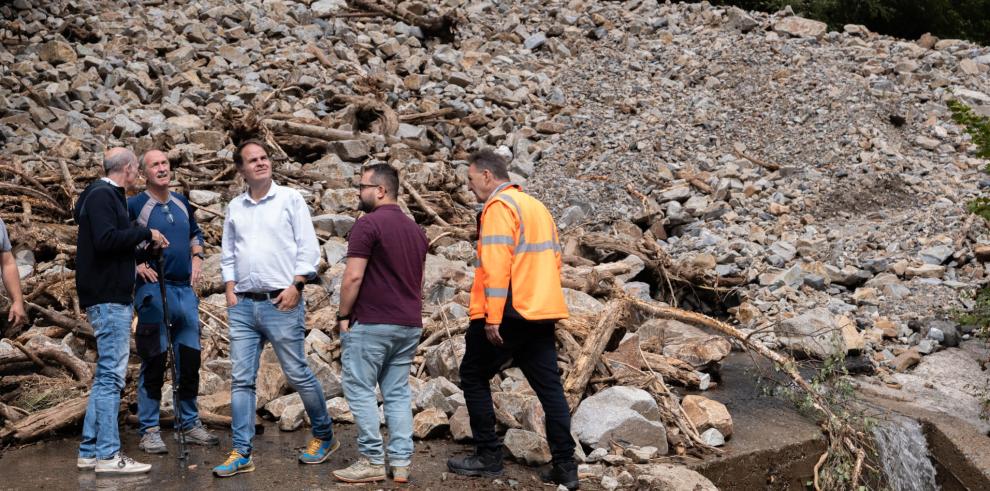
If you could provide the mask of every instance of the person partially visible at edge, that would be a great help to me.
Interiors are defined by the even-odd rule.
[[[172,175],[168,158],[161,150],[150,150],[140,158],[140,168],[146,183],[146,190],[128,199],[129,218],[139,226],[152,227],[162,232],[171,244],[161,256],[138,265],[134,308],[137,313],[136,350],[142,361],[139,374],[137,395],[139,428],[142,437],[138,448],[150,454],[168,453],[168,449],[161,436],[159,420],[162,391],[165,376],[169,337],[173,340],[174,363],[179,376],[177,431],[183,431],[186,442],[201,445],[218,445],[219,438],[209,433],[200,422],[196,402],[199,385],[200,352],[199,301],[193,288],[200,275],[203,259],[203,237],[187,198],[168,190]],[[172,333],[166,332],[159,281],[164,280]],[[159,278],[157,273],[158,261],[163,261],[164,278]]]
[[[409,382],[410,369],[422,331],[422,282],[428,243],[425,233],[413,220],[405,215],[397,204],[399,178],[396,169],[386,164],[376,164],[363,170],[358,187],[360,210],[368,213],[356,221],[349,235],[346,267],[343,275],[337,321],[342,341],[342,382],[344,393],[357,424],[360,459],[350,466],[333,472],[338,480],[349,483],[372,482],[386,479],[385,457],[377,407],[376,386],[380,388],[389,437],[387,452],[389,470],[395,483],[409,482],[413,443],[412,397]]]
[[[298,191],[276,184],[272,179],[272,167],[264,142],[248,140],[239,145],[234,154],[235,166],[248,185],[247,191],[233,198],[228,206],[223,228],[221,266],[227,303],[232,371],[231,400],[233,449],[224,463],[213,468],[213,473],[220,478],[254,470],[252,451],[256,405],[255,385],[261,352],[266,341],[271,343],[288,383],[297,391],[311,422],[313,438],[297,459],[304,464],[322,464],[339,446],[339,440],[335,439],[323,389],[306,362],[304,347],[304,327],[305,311],[302,293],[307,279],[314,276],[321,256],[307,203]]]
[[[140,473],[149,471],[152,465],[137,462],[121,453],[118,425],[120,393],[124,386],[130,347],[130,333],[136,262],[142,259],[144,249],[137,246],[150,242],[152,247],[165,248],[169,245],[167,238],[158,230],[132,225],[128,216],[125,189],[133,190],[138,176],[138,161],[133,151],[117,147],[107,151],[102,162],[107,176],[90,183],[79,197],[74,212],[74,218],[78,226],[76,269],[76,284],[79,301],[93,327],[97,345],[97,365],[85,415],[77,463],[78,468],[84,470],[94,469],[98,473]]]
[[[11,305],[7,319],[9,326],[13,328],[25,323],[27,319],[20,282],[20,277],[7,228],[4,222],[0,218],[0,270],[2,270],[2,283],[11,301]]]
[[[577,467],[574,459],[575,443],[570,432],[570,414],[558,371],[554,331],[556,321],[567,318],[568,313],[560,281],[562,258],[556,224],[544,205],[509,181],[506,161],[492,151],[482,150],[470,156],[468,172],[469,187],[483,206],[478,218],[478,261],[470,298],[470,322],[466,337],[466,350],[460,366],[460,376],[476,450],[472,455],[448,459],[448,469],[460,475],[493,477],[503,473],[502,446],[495,433],[495,416],[489,383],[510,359],[523,372],[544,409],[547,440],[552,454],[552,468],[541,475],[541,479],[573,489],[578,487]]]

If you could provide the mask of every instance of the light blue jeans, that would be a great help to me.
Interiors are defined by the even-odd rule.
[[[388,457],[392,466],[410,466],[413,449],[413,424],[411,392],[408,381],[412,362],[421,334],[421,328],[387,324],[367,324],[355,323],[347,332],[342,334],[342,387],[358,428],[358,451],[373,464],[384,464],[383,439],[381,435],[375,390],[376,385],[380,386],[384,402],[384,414],[389,430]]]
[[[250,455],[255,432],[256,394],[256,380],[261,353],[266,341],[271,343],[287,381],[299,394],[312,424],[312,435],[322,440],[333,440],[332,422],[328,413],[322,387],[306,363],[304,347],[304,300],[300,299],[295,309],[288,311],[280,311],[268,300],[254,300],[238,295],[238,304],[227,309],[230,328],[230,356],[232,363],[232,432],[233,448],[243,455]]]
[[[117,454],[121,448],[118,430],[118,416],[120,404],[120,394],[125,384],[126,370],[130,349],[130,328],[133,311],[131,304],[102,303],[86,308],[87,318],[93,327],[97,345],[98,360],[83,424],[82,439],[79,449],[79,456],[85,458],[109,459]]]

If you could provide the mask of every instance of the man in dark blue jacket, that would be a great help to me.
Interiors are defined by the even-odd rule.
[[[169,242],[159,231],[141,227],[132,227],[127,211],[125,189],[134,187],[138,174],[137,159],[134,153],[124,148],[113,148],[106,152],[103,162],[106,176],[90,184],[79,197],[73,214],[78,227],[76,270],[76,285],[81,307],[85,309],[96,336],[98,359],[83,426],[83,433],[76,466],[82,470],[95,469],[96,473],[123,474],[147,472],[152,466],[137,462],[121,453],[117,423],[121,390],[124,386],[128,356],[136,260],[139,245],[146,242],[157,248],[166,248]]]
[[[146,184],[146,190],[128,199],[128,209],[131,220],[141,227],[153,227],[163,233],[170,244],[161,257],[138,265],[134,307],[138,317],[136,348],[142,360],[137,395],[139,425],[142,438],[138,448],[148,453],[167,453],[167,448],[161,437],[159,419],[169,337],[172,341],[179,382],[176,428],[184,433],[186,442],[201,445],[216,445],[220,440],[206,430],[200,422],[196,402],[199,384],[200,352],[200,335],[197,297],[193,287],[198,279],[204,258],[203,237],[190,205],[185,197],[169,190],[172,175],[168,158],[161,150],[150,150],[141,157],[140,165]],[[159,281],[164,281],[169,310],[169,327],[163,323],[163,308]],[[163,278],[158,278],[157,261],[163,261]]]

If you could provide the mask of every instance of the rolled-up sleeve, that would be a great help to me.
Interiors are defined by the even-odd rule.
[[[291,204],[291,216],[293,233],[297,251],[292,274],[299,276],[310,277],[316,274],[316,269],[320,260],[320,254],[319,245],[309,210],[304,198],[298,192],[293,198]]]
[[[231,281],[236,281],[235,266],[235,257],[234,252],[236,240],[236,233],[232,219],[232,215],[234,212],[234,205],[232,202],[228,207],[225,217],[221,242],[221,273],[224,283]]]

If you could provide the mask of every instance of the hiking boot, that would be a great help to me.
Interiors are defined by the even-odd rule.
[[[408,483],[410,476],[410,466],[392,466],[391,468],[392,478],[395,483]]]
[[[447,466],[450,471],[460,475],[471,476],[498,477],[503,473],[504,466],[501,448],[492,450],[478,448],[474,454],[462,457],[456,457],[448,459]]]
[[[578,470],[576,462],[570,461],[571,462],[556,463],[547,471],[540,472],[540,476],[543,482],[548,483],[552,483],[565,486],[568,490],[577,490],[579,485]]]
[[[245,456],[236,450],[233,450],[224,463],[213,468],[213,474],[218,477],[229,477],[241,473],[251,472],[255,470],[251,456]]]
[[[339,480],[346,483],[362,483],[382,481],[386,479],[385,465],[381,464],[373,464],[366,457],[362,457],[347,468],[333,471],[333,475]]]
[[[95,471],[98,474],[129,474],[146,473],[153,467],[149,464],[140,463],[118,452],[118,454],[108,459],[98,459],[96,464]]]
[[[335,438],[328,441],[317,438],[312,438],[305,451],[299,455],[298,459],[300,463],[307,464],[318,464],[326,461],[332,453],[339,449],[340,445],[339,441]]]
[[[139,444],[139,448],[149,454],[161,454],[168,453],[167,447],[161,438],[160,427],[153,427],[148,429],[142,437]]]
[[[91,470],[95,469],[98,460],[94,457],[77,457],[77,468],[81,470]]]
[[[219,444],[220,440],[218,437],[206,430],[202,423],[199,423],[195,426],[182,431],[186,443],[204,446],[214,446]],[[178,439],[178,434],[176,434],[174,438]]]

